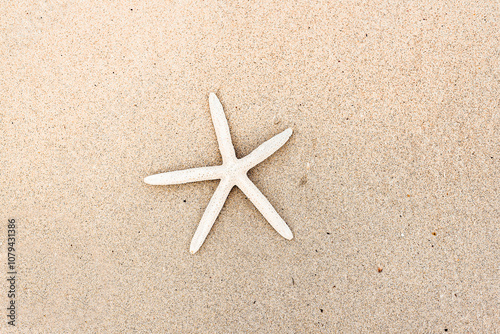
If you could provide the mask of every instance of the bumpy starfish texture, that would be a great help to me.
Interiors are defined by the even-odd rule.
[[[217,179],[221,180],[204,213],[190,245],[190,253],[196,253],[204,242],[221,210],[230,191],[234,186],[238,186],[262,214],[271,225],[280,235],[289,240],[293,238],[291,230],[266,198],[248,177],[246,172],[270,156],[287,142],[293,131],[289,128],[265,142],[247,156],[240,159],[236,158],[234,147],[232,143],[228,124],[221,104],[215,93],[210,93],[209,100],[210,109],[223,162],[220,166],[203,167],[170,172],[152,175],[145,178],[145,182],[152,185],[169,185]]]

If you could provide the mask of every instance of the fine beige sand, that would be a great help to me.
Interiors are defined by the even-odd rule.
[[[375,1],[4,1],[0,15],[0,171],[1,333],[500,333],[500,10],[498,1]],[[222,163],[208,105],[208,93],[215,92],[223,104],[238,157],[245,156],[265,140],[292,126],[293,137],[276,153],[248,174],[288,224],[296,237],[289,242],[277,234],[239,189],[232,190],[220,215],[199,253],[189,254],[189,243],[218,181],[171,186],[149,186],[142,181],[150,174]],[[16,328],[8,325],[7,223],[16,219]]]

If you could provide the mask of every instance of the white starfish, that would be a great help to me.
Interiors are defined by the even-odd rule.
[[[143,179],[147,183],[153,185],[169,185],[208,180],[221,179],[221,180],[204,213],[190,245],[190,252],[194,254],[201,247],[221,210],[230,191],[234,186],[238,186],[279,234],[289,240],[293,238],[292,232],[267,199],[247,176],[248,171],[271,155],[287,142],[293,131],[289,128],[262,144],[245,158],[237,159],[230,135],[228,124],[224,114],[223,107],[215,94],[210,92],[209,101],[210,109],[223,162],[221,166],[201,167],[152,175]]]

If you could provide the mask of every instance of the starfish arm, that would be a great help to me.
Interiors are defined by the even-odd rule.
[[[293,235],[290,229],[286,223],[279,215],[267,199],[249,178],[245,174],[245,177],[238,180],[237,185],[250,200],[266,219],[271,225],[280,235],[289,240],[293,238]]]
[[[169,172],[152,175],[145,178],[143,182],[153,185],[170,185],[201,181],[218,179],[222,177],[224,169],[220,166],[211,166],[209,167],[203,167]]]
[[[228,180],[222,179],[216,190],[213,195],[201,219],[198,227],[193,237],[190,247],[190,252],[193,254],[197,252],[204,242],[212,227],[223,206],[228,195],[233,186]]]
[[[217,97],[214,93],[210,93],[209,99],[209,103],[211,112],[212,119],[215,129],[220,151],[224,162],[231,161],[235,161],[236,157],[233,144],[232,144],[229,127],[223,109],[222,105]]]
[[[249,169],[253,167],[266,159],[270,156],[285,144],[288,140],[293,132],[291,128],[289,128],[284,131],[263,143],[248,155],[241,159],[246,169]]]

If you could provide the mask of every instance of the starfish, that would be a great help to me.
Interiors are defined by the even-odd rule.
[[[265,142],[248,155],[240,159],[236,158],[234,147],[232,143],[228,124],[221,104],[215,93],[210,93],[209,100],[211,115],[215,130],[223,163],[219,166],[202,167],[157,174],[146,177],[143,181],[152,185],[170,185],[217,179],[221,180],[210,201],[203,215],[190,245],[190,252],[193,254],[197,252],[204,242],[221,210],[230,191],[234,186],[238,186],[279,234],[289,240],[293,238],[291,230],[262,193],[248,177],[246,172],[270,156],[287,142],[293,131],[289,128]]]

